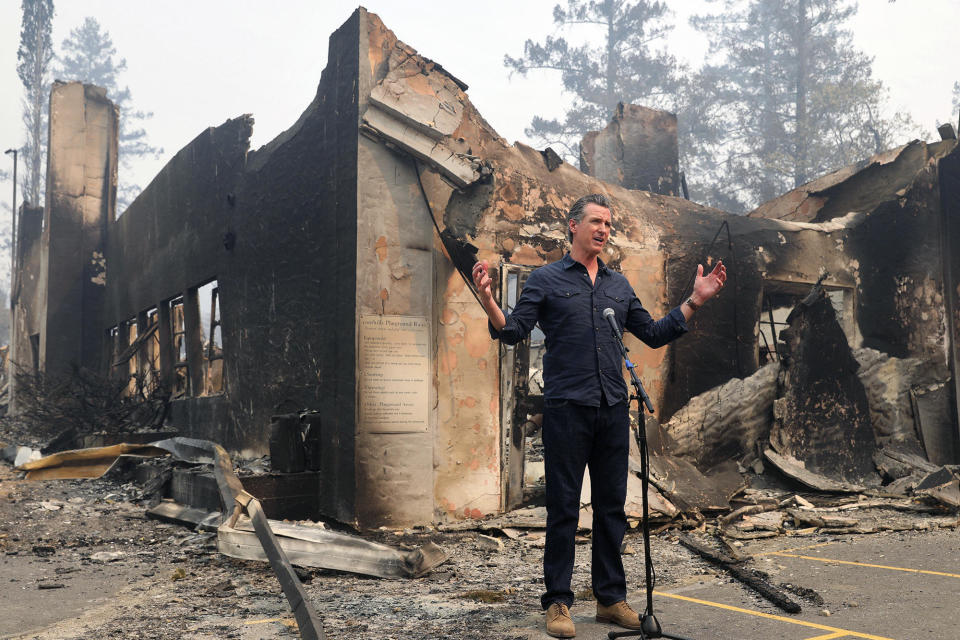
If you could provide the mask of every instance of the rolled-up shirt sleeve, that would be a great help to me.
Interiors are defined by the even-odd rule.
[[[545,291],[540,277],[535,270],[530,276],[525,283],[519,299],[512,312],[504,314],[506,318],[506,324],[500,331],[496,330],[488,319],[488,327],[491,337],[509,345],[517,344],[529,334],[537,323],[540,311],[545,295]]]

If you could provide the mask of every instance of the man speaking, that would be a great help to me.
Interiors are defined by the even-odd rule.
[[[573,638],[576,629],[568,611],[574,600],[571,587],[581,487],[585,465],[589,465],[593,513],[592,550],[592,587],[597,603],[596,621],[613,623],[629,629],[640,629],[640,617],[626,602],[626,585],[620,550],[626,528],[625,505],[629,454],[629,396],[622,372],[623,361],[603,310],[612,308],[616,322],[652,348],[661,347],[687,331],[686,320],[725,285],[726,269],[720,261],[707,276],[699,264],[693,292],[681,305],[656,322],[642,306],[625,276],[608,268],[599,257],[611,234],[611,205],[603,194],[591,194],[578,199],[567,215],[570,251],[559,261],[532,271],[513,311],[507,318],[493,299],[487,261],[475,263],[472,276],[489,319],[491,337],[512,345],[524,339],[538,322],[545,336],[546,351],[543,362],[544,410],[542,430],[545,464],[547,527],[544,555],[544,593],[541,598],[549,636]]]

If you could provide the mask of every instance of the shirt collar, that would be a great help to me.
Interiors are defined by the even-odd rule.
[[[576,265],[582,265],[577,261],[572,258],[569,252],[564,255],[565,256],[561,259],[561,263],[564,269],[567,270],[572,267]],[[598,257],[598,263],[599,271],[607,273],[608,269],[604,262]]]

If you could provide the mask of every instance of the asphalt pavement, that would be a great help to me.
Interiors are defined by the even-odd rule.
[[[960,600],[960,533],[955,528],[930,531],[847,536],[815,540],[784,537],[747,544],[742,550],[755,556],[754,566],[770,574],[771,583],[795,585],[813,590],[823,598],[821,606],[799,598],[804,610],[797,615],[786,614],[719,570],[716,576],[702,576],[685,584],[654,592],[654,611],[664,633],[693,640],[835,640],[859,638],[869,640],[957,640],[960,636],[956,614]],[[594,622],[595,603],[582,601],[571,608],[579,640],[600,640],[618,628]],[[518,621],[517,628],[527,638],[544,638],[542,617],[533,612],[526,620]],[[645,592],[640,589],[630,592],[629,601],[639,610],[645,604]]]

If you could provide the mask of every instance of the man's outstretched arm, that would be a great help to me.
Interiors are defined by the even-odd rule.
[[[540,306],[543,300],[543,291],[538,285],[539,281],[536,270],[528,278],[518,299],[509,316],[505,315],[494,299],[492,293],[492,279],[488,273],[488,265],[486,261],[475,263],[472,273],[481,303],[489,319],[489,328],[491,337],[507,345],[517,344],[527,336],[538,321]]]
[[[704,304],[722,288],[726,279],[726,268],[719,262],[709,274],[703,275],[703,265],[698,265],[693,291],[690,296],[663,318],[655,321],[634,296],[626,318],[626,328],[651,348],[658,348],[667,344],[687,331],[686,323],[700,306]]]

